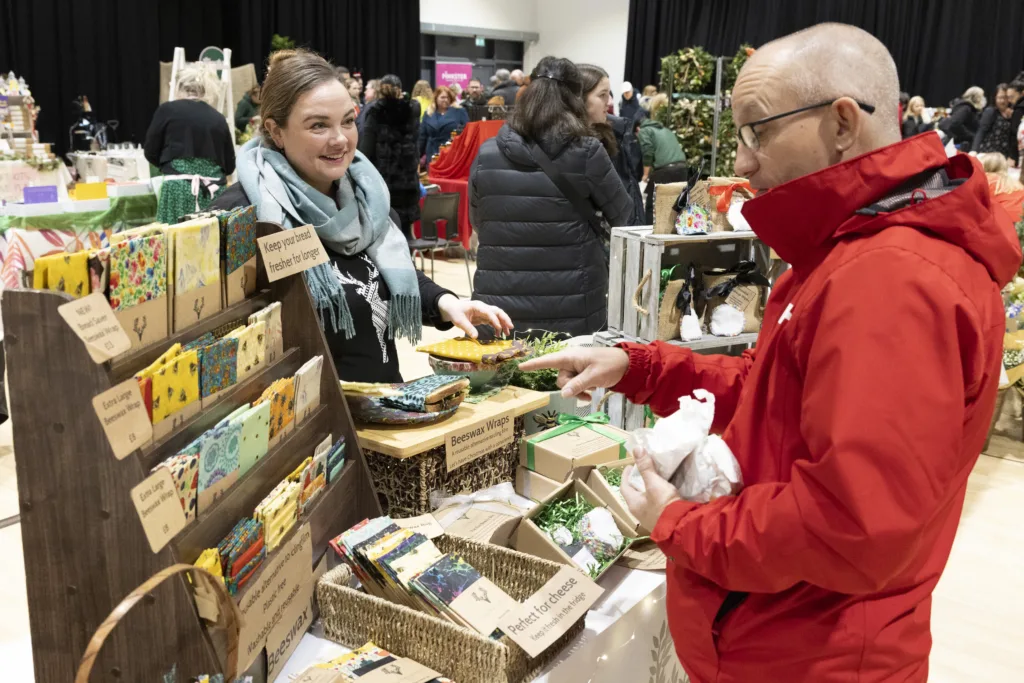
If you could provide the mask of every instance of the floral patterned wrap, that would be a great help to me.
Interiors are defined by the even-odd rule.
[[[167,291],[167,267],[165,237],[157,235],[129,240],[111,246],[109,285],[110,290],[109,297],[112,308],[117,312],[165,296]]]

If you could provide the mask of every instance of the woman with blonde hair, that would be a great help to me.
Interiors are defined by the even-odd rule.
[[[411,93],[411,97],[419,102],[420,106],[420,117],[421,121],[426,114],[432,103],[434,95],[433,90],[429,82],[425,80],[420,80],[415,83]]]
[[[994,198],[1011,216],[1015,223],[1024,217],[1024,184],[1009,175],[1007,158],[1003,154],[996,152],[984,152],[976,155],[982,164],[988,180],[990,189]]]
[[[986,101],[983,89],[977,86],[972,86],[965,91],[962,96],[952,103],[949,115],[939,123],[939,129],[949,137],[960,151],[969,151],[979,127],[980,113],[985,107]]]
[[[419,136],[419,152],[424,158],[423,167],[428,168],[432,158],[450,138],[453,132],[460,132],[469,122],[468,114],[465,109],[455,106],[455,99],[451,89],[446,86],[440,86],[436,90],[431,104],[427,113],[421,120]]]
[[[903,115],[902,126],[902,135],[903,139],[911,137],[919,133],[919,128],[923,122],[923,111],[925,107],[925,102],[922,96],[915,96],[909,99],[906,109]]]
[[[146,134],[144,145],[144,157],[167,177],[161,187],[158,203],[157,220],[164,223],[176,223],[183,215],[205,208],[226,184],[226,177],[235,170],[235,155],[232,133],[227,120],[216,108],[221,96],[221,87],[212,68],[202,63],[192,63],[178,72],[174,100],[161,104],[156,111]],[[193,179],[196,175],[200,179],[197,194],[193,194]]]

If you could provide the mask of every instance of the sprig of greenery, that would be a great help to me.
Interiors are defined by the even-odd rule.
[[[519,369],[519,362],[515,361],[515,370],[509,382],[510,385],[527,389],[546,392],[558,390],[557,382],[558,370],[548,369],[524,372]],[[528,344],[530,352],[527,357],[532,359],[560,351],[566,348],[567,343],[559,339],[559,335],[549,332],[538,338],[529,340]]]

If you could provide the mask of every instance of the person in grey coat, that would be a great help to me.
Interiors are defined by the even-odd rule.
[[[607,231],[593,224],[559,188],[537,160],[541,154],[549,158],[557,173],[575,188],[575,194],[612,226],[627,225],[635,208],[600,140],[593,136],[582,97],[582,79],[576,66],[570,60],[545,57],[534,71],[510,119],[495,136],[481,146],[470,175],[470,220],[479,237],[478,268],[474,280],[474,298],[501,307],[509,314],[517,328],[563,332],[576,336],[593,333],[606,327],[608,284]]]

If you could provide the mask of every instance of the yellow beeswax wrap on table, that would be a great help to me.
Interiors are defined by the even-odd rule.
[[[426,345],[417,346],[416,351],[423,352],[439,357],[459,361],[478,363],[483,362],[484,356],[490,356],[511,350],[518,344],[513,340],[497,340],[486,344],[467,338],[457,338]]]
[[[154,425],[199,399],[200,391],[198,350],[194,349],[177,356],[168,362],[153,375],[153,421]]]
[[[216,218],[192,220],[168,227],[169,241],[173,243],[173,268],[169,268],[176,294],[184,293],[220,282],[220,250],[219,223]]]
[[[80,298],[90,293],[88,266],[88,252],[83,251],[70,254],[59,254],[42,257],[35,260],[33,279],[33,287],[37,289],[48,289],[52,291],[66,292],[76,298]]]

